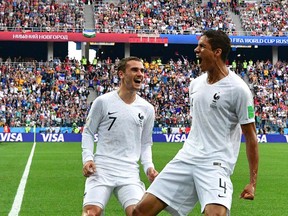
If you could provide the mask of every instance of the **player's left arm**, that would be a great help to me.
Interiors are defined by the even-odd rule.
[[[140,154],[141,163],[143,166],[144,171],[147,176],[149,181],[152,182],[158,174],[158,173],[155,169],[153,162],[152,155],[152,147],[153,143],[152,136],[154,124],[155,117],[154,108],[152,108],[148,111],[147,116],[147,118],[144,125],[143,124],[143,129],[141,141],[141,156]]]
[[[240,198],[242,198],[252,200],[254,199],[257,180],[258,170],[259,157],[257,136],[255,124],[256,123],[252,122],[250,123],[241,125],[243,135],[244,135],[246,142],[246,153],[249,165],[250,175],[250,183],[246,185],[243,191],[240,196]]]

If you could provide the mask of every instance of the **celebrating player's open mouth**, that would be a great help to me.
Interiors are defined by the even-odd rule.
[[[202,61],[203,63],[202,59],[199,54],[196,54],[197,61],[198,59],[199,61],[199,66],[203,72],[204,69],[203,68]]]
[[[201,64],[202,60],[202,58],[198,55],[200,54],[196,54],[196,57],[198,61],[199,59],[199,64]]]
[[[140,78],[141,77],[137,77],[135,78],[134,79],[134,84],[135,82],[137,87],[138,85],[140,88],[142,81],[142,77]]]

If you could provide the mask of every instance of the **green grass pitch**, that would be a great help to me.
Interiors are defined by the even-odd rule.
[[[31,167],[26,186],[20,213],[19,216],[81,216],[82,202],[85,178],[82,175],[81,150],[80,143],[37,143]],[[271,216],[288,215],[287,205],[286,201],[288,197],[288,171],[287,167],[288,163],[288,144],[271,143],[269,144],[259,144],[260,156],[258,183],[256,193],[256,199],[252,201],[243,200],[239,199],[239,195],[243,188],[249,181],[248,163],[246,159],[245,147],[242,143],[238,161],[232,179],[234,186],[234,191],[231,215],[236,216]],[[33,145],[32,143],[11,143],[0,143],[0,215],[5,216],[9,214],[24,170]],[[176,153],[181,147],[182,143],[155,143],[153,147],[153,154],[154,162],[159,172],[165,165]],[[112,197],[105,211],[107,216],[124,216],[124,213],[116,199]],[[198,204],[190,215],[200,215],[200,207]],[[146,177],[141,173],[142,179],[148,187],[149,184]],[[158,215],[169,215],[164,212]]]

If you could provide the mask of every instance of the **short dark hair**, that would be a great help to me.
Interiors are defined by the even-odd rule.
[[[201,35],[207,37],[210,45],[211,45],[212,50],[216,50],[218,48],[222,49],[221,59],[222,59],[224,63],[227,59],[231,49],[231,41],[227,34],[224,32],[220,30],[213,30],[211,29],[206,31]]]
[[[132,61],[132,60],[141,62],[141,59],[137,57],[133,56],[128,57],[124,58],[119,61],[117,69],[119,73],[120,69],[121,71],[125,72],[126,68],[127,62]]]

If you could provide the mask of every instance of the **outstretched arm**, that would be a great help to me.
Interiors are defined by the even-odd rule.
[[[240,196],[240,198],[242,198],[252,200],[254,199],[257,180],[258,170],[259,157],[258,148],[258,144],[256,130],[254,122],[253,123],[249,123],[247,124],[241,125],[242,131],[245,137],[246,143],[246,153],[249,165],[250,175],[250,183],[246,185],[243,191]]]

